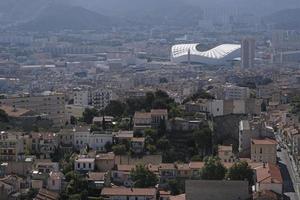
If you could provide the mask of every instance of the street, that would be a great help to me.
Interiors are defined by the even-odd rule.
[[[283,190],[285,197],[285,199],[295,200],[299,200],[300,198],[299,198],[297,193],[296,190],[299,190],[298,181],[299,177],[296,174],[294,169],[293,168],[293,164],[288,154],[287,149],[288,148],[281,148],[281,151],[277,151],[278,163],[279,161],[278,165],[280,168],[283,180]],[[281,138],[277,135],[276,134],[276,138],[278,142],[278,143],[283,145],[283,142]]]

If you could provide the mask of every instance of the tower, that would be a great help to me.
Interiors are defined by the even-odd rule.
[[[251,38],[245,38],[242,40],[241,53],[241,58],[242,64],[241,62],[242,68],[250,68],[254,67],[255,53],[255,39]]]

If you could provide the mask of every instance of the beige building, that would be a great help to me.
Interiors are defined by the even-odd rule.
[[[53,121],[55,127],[56,126],[60,126],[65,124],[65,95],[61,93],[47,92],[46,92],[36,95],[25,95],[14,97],[9,97],[5,99],[1,99],[0,101],[0,105],[7,105],[12,106],[18,108],[22,108],[34,111],[34,112],[39,114],[43,114],[49,119]]]
[[[223,162],[234,162],[235,158],[233,152],[233,150],[232,145],[227,146],[221,145],[219,145],[218,148],[218,156],[221,160]]]
[[[267,138],[265,139],[252,139],[251,142],[251,161],[252,159],[255,163],[256,161],[274,164],[276,164],[277,159],[276,156],[276,148],[277,144],[276,140],[275,140]]]
[[[25,151],[25,149],[26,145],[24,145],[26,137],[24,135],[23,137],[21,133],[11,133],[3,131],[0,134],[0,161],[17,161],[23,158]]]

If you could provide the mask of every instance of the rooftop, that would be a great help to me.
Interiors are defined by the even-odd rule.
[[[155,196],[156,194],[156,189],[154,188],[127,188],[118,187],[114,188],[103,188],[101,194],[101,195],[106,196]]]

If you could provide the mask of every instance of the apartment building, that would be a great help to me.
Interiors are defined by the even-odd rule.
[[[225,85],[224,90],[224,99],[227,100],[231,99],[236,100],[244,100],[249,98],[250,96],[250,89],[246,87],[241,87],[233,85],[229,84],[231,85]]]
[[[0,101],[0,105],[6,105],[11,106],[17,108],[22,108],[34,111],[36,113],[40,114],[44,114],[48,119],[52,120],[54,126],[58,127],[64,125],[65,123],[65,96],[63,93],[59,93],[51,92],[47,91],[40,94],[34,95],[28,95],[30,94],[14,97],[9,97],[5,99],[1,99]]]
[[[0,133],[0,161],[16,161],[20,160],[24,157],[26,142],[26,136],[23,136],[22,133],[14,133],[2,131]]]
[[[113,97],[112,96],[112,92],[111,90],[103,89],[99,89],[97,90],[92,92],[92,105],[96,108],[101,110],[103,109],[109,104]]]

